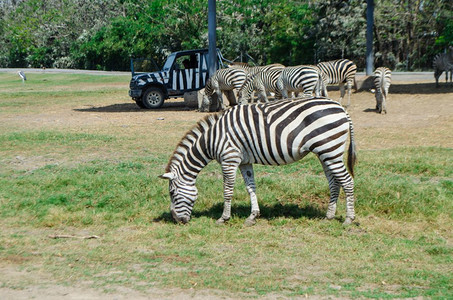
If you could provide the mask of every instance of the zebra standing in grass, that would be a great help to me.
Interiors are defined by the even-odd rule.
[[[352,121],[342,106],[337,102],[324,98],[311,98],[279,101],[263,104],[239,105],[231,108],[223,113],[210,115],[202,120],[182,138],[171,157],[164,174],[159,177],[169,180],[169,189],[171,201],[171,213],[175,221],[185,223],[189,221],[198,193],[195,185],[198,174],[210,161],[215,160],[220,163],[223,175],[224,208],[222,216],[217,221],[220,225],[231,218],[231,204],[237,169],[239,168],[244,179],[251,203],[251,214],[246,221],[246,225],[253,225],[260,214],[252,164],[275,165],[283,165],[298,161],[310,152],[317,155],[322,165],[329,184],[330,198],[327,213],[328,220],[334,218],[341,186],[346,194],[346,217],[345,224],[350,224],[355,217],[354,206],[354,192],[353,169],[356,158],[355,146]],[[348,133],[350,137],[348,156],[348,168],[351,174],[347,171],[343,159]]]
[[[348,95],[348,103],[346,107],[350,105],[351,90],[354,83],[357,66],[351,61],[347,59],[339,59],[334,61],[322,62],[317,65],[324,74],[326,80],[324,85],[333,84],[339,84],[340,90],[341,95],[339,100],[340,105],[344,96],[345,92],[344,84],[347,83]]]
[[[226,68],[224,69],[220,69],[215,72],[213,76],[209,78],[206,84],[204,91],[202,106],[199,111],[209,111],[212,104],[214,101],[214,107],[210,110],[218,111],[224,109],[222,94],[224,91],[231,106],[237,104],[233,91],[235,89],[239,89],[245,81],[247,75],[245,71],[241,69],[235,68]]]
[[[439,85],[439,78],[444,71],[445,71],[445,79],[447,84],[448,82],[448,73],[450,73],[450,83],[453,84],[452,82],[453,72],[453,46],[450,46],[448,51],[447,53],[443,53],[437,54],[433,60],[434,75],[436,82],[436,86],[438,89]]]
[[[276,86],[283,98],[288,98],[291,93],[296,93],[303,92],[304,97],[311,97],[315,91],[315,95],[319,97],[320,95],[327,96],[327,92],[325,88],[324,82],[320,70],[316,66],[304,65],[299,66],[295,66],[287,67],[282,70],[280,75],[276,82]]]
[[[277,80],[281,73],[282,69],[273,69],[257,73],[248,77],[238,92],[238,104],[243,104],[252,103],[252,97],[254,90],[258,95],[258,101],[262,100],[265,102],[269,102],[266,93],[268,92],[272,92],[275,94],[274,99],[281,99],[282,97],[280,90],[277,87]]]
[[[374,75],[375,76],[374,81],[375,86],[376,90],[375,92],[376,102],[376,110],[380,113],[387,113],[386,106],[386,101],[388,93],[389,88],[391,84],[391,70],[385,67],[380,67],[375,70]]]

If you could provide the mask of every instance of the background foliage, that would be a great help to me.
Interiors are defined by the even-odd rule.
[[[107,70],[129,70],[129,57],[154,57],[159,65],[170,51],[207,47],[207,0],[169,0],[157,1],[135,0],[6,0],[0,2],[0,67],[40,67],[77,68]],[[347,1],[335,0],[328,1],[244,0],[236,1],[226,0],[217,2],[217,45],[228,59],[247,59],[247,53],[259,64],[279,62],[288,65],[304,64],[343,57],[353,59],[360,68],[364,68],[366,18],[366,1],[354,0]],[[393,69],[406,70],[430,69],[433,56],[453,44],[453,2],[449,0],[415,1],[375,0],[375,66],[385,65]]]

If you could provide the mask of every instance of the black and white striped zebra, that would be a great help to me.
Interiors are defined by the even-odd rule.
[[[303,92],[303,97],[312,97],[313,93],[317,96],[327,96],[327,92],[325,88],[324,82],[322,79],[322,75],[320,71],[316,66],[306,65],[295,66],[287,67],[282,70],[280,75],[276,82],[276,86],[283,98],[288,98],[291,93],[296,93]]]
[[[317,65],[324,74],[326,80],[324,85],[333,84],[339,84],[340,90],[340,97],[339,102],[342,103],[342,100],[345,94],[345,90],[344,85],[346,82],[348,91],[348,103],[346,107],[350,105],[351,90],[354,83],[355,77],[357,70],[357,66],[351,61],[347,59],[340,59],[332,61],[318,63]]]
[[[380,113],[387,113],[386,106],[386,100],[388,95],[388,91],[391,84],[391,70],[385,67],[380,67],[375,70],[374,75],[374,82],[376,90],[375,92],[376,102],[376,110]]]
[[[247,64],[241,64],[231,64],[227,66],[230,68],[242,69],[247,72],[248,75],[254,75],[260,72],[266,72],[271,70],[282,69],[286,66],[283,65],[278,63],[261,66],[251,66]]]
[[[437,54],[433,60],[434,75],[436,82],[436,87],[439,87],[439,78],[444,71],[445,71],[445,79],[447,84],[448,82],[448,73],[450,73],[450,84],[453,84],[452,82],[453,72],[453,46],[450,46],[448,52],[444,53]]]
[[[263,100],[263,102],[268,102],[267,93],[271,92],[274,93],[274,99],[281,99],[282,97],[280,90],[277,86],[277,80],[281,73],[282,69],[272,69],[267,71],[259,72],[253,75],[249,75],[248,77],[238,92],[238,104],[245,104],[252,102],[253,91],[257,93],[258,101]]]
[[[246,78],[247,74],[243,69],[235,68],[226,68],[224,69],[220,69],[215,72],[214,75],[209,78],[206,84],[204,91],[202,107],[199,109],[202,111],[218,111],[224,109],[222,94],[223,91],[226,95],[230,105],[232,106],[237,104],[233,91],[234,89],[239,90],[243,84]],[[214,107],[211,106],[214,102]]]
[[[198,174],[210,161],[215,160],[221,164],[224,182],[224,208],[222,216],[217,222],[222,224],[231,218],[231,204],[237,169],[242,173],[251,202],[251,214],[246,221],[246,225],[252,225],[260,214],[252,164],[275,165],[283,165],[298,161],[310,152],[317,155],[324,169],[330,187],[330,199],[327,212],[327,219],[333,219],[341,186],[346,194],[346,217],[345,224],[350,224],[355,217],[354,206],[354,192],[353,169],[356,158],[355,146],[352,121],[346,111],[338,102],[325,98],[318,98],[286,100],[262,104],[239,105],[229,109],[222,114],[212,114],[202,120],[182,138],[171,157],[164,174],[159,177],[169,180],[169,189],[171,201],[171,212],[175,221],[185,223],[189,221],[193,207],[199,193],[195,185]],[[350,139],[347,164],[351,175],[347,170],[343,158],[349,133]]]

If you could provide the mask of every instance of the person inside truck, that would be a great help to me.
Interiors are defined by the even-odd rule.
[[[191,68],[191,65],[189,60],[188,59],[184,59],[183,61],[184,69],[188,69]]]

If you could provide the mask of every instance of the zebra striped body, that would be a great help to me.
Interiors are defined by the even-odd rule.
[[[310,152],[315,153],[323,166],[329,185],[331,195],[326,218],[332,219],[335,214],[340,187],[344,189],[347,203],[346,224],[351,223],[355,217],[354,208],[354,182],[343,161],[347,138],[350,132],[350,142],[348,154],[348,167],[352,175],[356,155],[352,122],[342,106],[336,102],[326,98],[311,98],[279,101],[270,103],[235,106],[221,114],[211,115],[201,121],[183,137],[171,158],[165,173],[161,177],[170,180],[169,188],[171,200],[171,211],[176,222],[189,222],[192,209],[198,194],[195,184],[199,172],[213,159],[221,164],[224,181],[224,211],[218,223],[226,222],[231,217],[231,202],[237,169],[239,168],[245,181],[251,202],[251,214],[247,220],[247,224],[253,224],[259,214],[259,210],[252,164],[281,165],[292,163],[301,159]]]
[[[272,70],[281,69],[285,68],[285,66],[277,63],[278,64],[271,64],[263,66],[250,66],[247,64],[235,64],[229,65],[229,68],[242,69],[247,72],[247,75],[254,75],[260,72],[266,72]]]
[[[277,80],[281,73],[282,69],[271,69],[271,70],[260,72],[248,77],[240,89],[238,93],[238,103],[243,104],[252,103],[252,96],[254,91],[257,92],[259,100],[263,100],[265,102],[269,102],[266,93],[269,92],[273,92],[275,95],[275,99],[281,99],[282,97],[280,90],[277,87]]]
[[[339,99],[340,105],[345,94],[345,90],[344,85],[346,82],[348,90],[348,102],[347,107],[350,103],[351,90],[354,83],[355,75],[357,70],[357,66],[351,61],[346,59],[333,60],[335,61],[322,62],[317,65],[322,72],[325,76],[325,85],[332,84],[339,84],[341,94]]]
[[[224,91],[231,106],[237,104],[234,96],[233,89],[239,89],[243,84],[246,78],[246,73],[243,69],[229,68],[224,69],[220,69],[215,72],[213,76],[209,78],[206,84],[204,92],[203,101],[203,108],[209,108],[214,102],[214,106],[213,110],[217,111],[224,108],[222,94]]]
[[[453,72],[453,46],[450,46],[448,52],[446,53],[437,54],[433,60],[434,75],[436,82],[436,87],[439,87],[439,78],[444,71],[445,71],[445,75],[446,83],[448,83],[448,73],[450,73],[450,83],[453,84],[452,82]]]
[[[380,67],[375,70],[374,74],[375,78],[374,77],[374,82],[376,89],[375,98],[376,96],[376,110],[380,113],[387,113],[386,106],[386,101],[388,93],[389,88],[391,84],[391,70],[385,67]]]
[[[283,98],[288,98],[291,93],[296,93],[303,92],[304,97],[311,97],[315,91],[316,96],[320,96],[321,93],[320,90],[323,85],[323,81],[319,70],[316,66],[304,65],[299,66],[295,66],[287,67],[282,70],[280,75],[276,82],[276,86]]]

